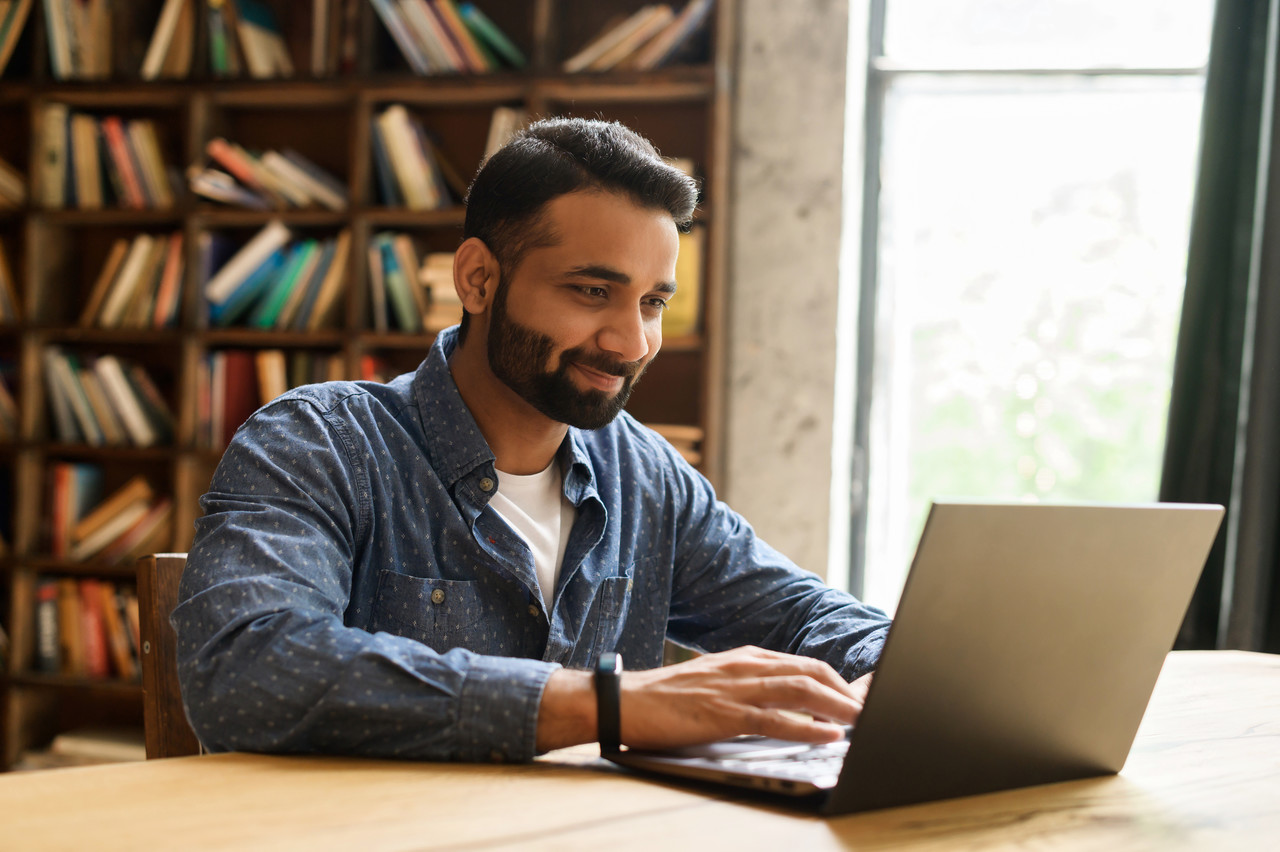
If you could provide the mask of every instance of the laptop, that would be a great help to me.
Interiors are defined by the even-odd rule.
[[[642,770],[817,799],[826,815],[858,812],[1119,772],[1127,757],[1165,658],[1170,651],[1225,511],[1220,505],[1055,505],[1020,503],[935,502],[931,508],[863,711],[845,741],[817,746],[758,737],[742,737],[703,746],[662,752],[625,750],[603,756],[617,764]]]

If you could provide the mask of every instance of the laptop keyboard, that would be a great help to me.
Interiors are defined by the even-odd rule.
[[[764,749],[759,751],[740,753],[731,757],[720,758],[717,763],[726,769],[743,771],[753,774],[767,774],[774,777],[808,781],[823,787],[834,786],[841,770],[849,744],[847,740],[826,744]]]

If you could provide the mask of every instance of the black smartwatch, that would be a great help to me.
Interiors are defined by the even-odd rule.
[[[617,753],[620,749],[620,684],[623,667],[621,656],[615,652],[602,653],[595,666],[594,681],[597,703],[597,732],[601,753]]]

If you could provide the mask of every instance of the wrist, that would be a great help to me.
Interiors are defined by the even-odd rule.
[[[622,658],[618,653],[609,652],[601,655],[596,665],[594,673],[594,684],[597,712],[597,736],[602,754],[617,753],[620,749],[621,742],[620,697],[621,692]]]
[[[561,668],[555,671],[546,682],[539,706],[536,739],[536,748],[539,753],[595,741],[597,734],[596,705],[592,672]]]

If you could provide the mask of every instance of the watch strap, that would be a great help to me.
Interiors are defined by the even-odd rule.
[[[597,736],[602,754],[620,752],[620,695],[622,664],[621,656],[613,652],[608,652],[600,655],[595,668],[594,681],[597,703]]]

